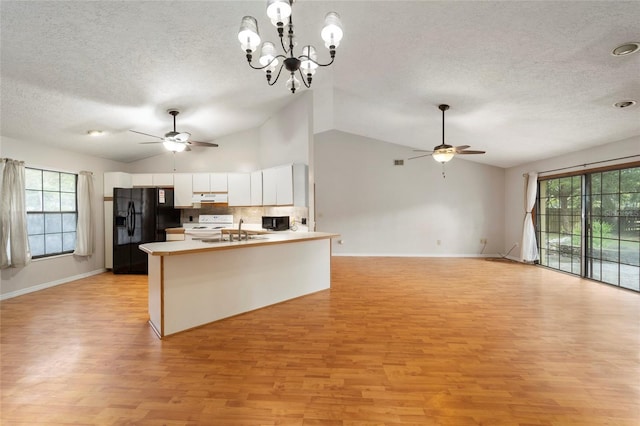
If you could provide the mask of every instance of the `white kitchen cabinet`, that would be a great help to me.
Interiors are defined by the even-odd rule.
[[[270,206],[277,205],[277,178],[278,176],[276,167],[262,170],[262,204],[266,206]]]
[[[113,188],[117,187],[120,188],[130,188],[132,185],[132,181],[130,173],[118,172],[105,172],[103,179],[103,197],[113,197]]]
[[[308,184],[307,166],[303,164],[290,164],[263,170],[262,173],[263,180],[262,184],[263,200],[263,205],[283,205],[308,206],[307,188]]]
[[[210,192],[210,180],[209,173],[193,173],[192,184],[193,185],[192,192],[197,193],[206,193]]]
[[[251,205],[251,175],[248,173],[227,173],[228,191],[228,206],[247,206]]]
[[[174,206],[177,208],[192,208],[193,186],[193,175],[189,173],[176,173],[173,175],[174,197]]]
[[[228,192],[228,173],[210,173],[210,192]]]
[[[193,173],[193,193],[200,193],[219,192],[226,193],[228,190],[228,173]]]
[[[291,165],[287,165],[276,168],[276,191],[277,205],[293,205],[293,174]]]
[[[262,206],[263,202],[263,192],[262,171],[255,171],[250,174],[250,181],[251,186],[250,191],[250,206]]]
[[[152,175],[152,182],[153,186],[160,187],[174,187],[174,175],[171,173],[156,173]]]
[[[150,187],[154,186],[153,183],[153,174],[149,173],[136,173],[131,175],[131,179],[132,187]]]

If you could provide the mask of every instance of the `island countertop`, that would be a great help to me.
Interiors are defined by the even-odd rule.
[[[340,234],[320,232],[283,232],[281,233],[271,233],[259,235],[252,239],[237,241],[226,241],[206,242],[201,240],[156,242],[143,244],[139,246],[141,250],[153,256],[169,256],[220,250],[224,250],[237,249],[260,246],[291,243],[323,239],[339,238]]]

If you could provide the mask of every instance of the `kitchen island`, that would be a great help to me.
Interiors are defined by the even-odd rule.
[[[338,234],[314,232],[285,232],[254,236],[250,239],[239,241],[176,241],[142,244],[139,248],[148,254],[148,297],[150,324],[160,338],[225,318],[326,289],[330,287],[331,238],[338,237]]]

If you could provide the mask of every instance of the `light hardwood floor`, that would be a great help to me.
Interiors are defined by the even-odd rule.
[[[147,323],[146,277],[103,274],[1,302],[1,424],[6,425],[86,424],[199,425],[640,425],[640,294],[532,266],[476,259],[357,258],[335,257],[332,261],[332,289],[221,321],[159,341]]]

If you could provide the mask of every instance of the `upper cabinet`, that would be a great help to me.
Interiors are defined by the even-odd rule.
[[[153,186],[160,187],[174,187],[174,173],[156,173],[152,175],[152,182]]]
[[[132,185],[132,178],[129,173],[119,172],[105,172],[104,174],[103,187],[103,197],[113,197],[113,188],[130,188]]]
[[[228,191],[228,206],[251,206],[251,175],[248,173],[228,173],[227,177]]]
[[[136,173],[131,175],[131,182],[133,187],[149,187],[153,186],[153,175],[150,173]]]
[[[277,205],[277,176],[278,178],[277,168],[271,168],[262,170],[262,204],[269,206],[273,205]]]
[[[307,166],[303,164],[291,164],[262,170],[262,191],[263,205],[267,206],[280,205],[307,206],[307,189],[308,183]]]
[[[255,171],[250,174],[251,186],[251,206],[263,206],[263,182],[262,171]]]
[[[131,177],[131,182],[133,187],[173,187],[173,173],[135,173],[130,175]]]
[[[210,183],[211,187],[210,192],[228,192],[228,173],[210,173]]]
[[[193,173],[192,183],[193,187],[192,189],[194,193],[201,193],[210,192],[210,186],[209,173]]]
[[[104,198],[113,197],[113,187],[174,187],[174,205],[178,208],[194,208],[193,199],[194,194],[218,193],[228,194],[228,206],[308,206],[308,170],[305,164],[289,164],[287,165],[246,173],[138,173],[108,172],[104,174]]]
[[[191,208],[193,203],[192,201],[193,195],[193,191],[192,174],[188,173],[177,173],[173,175],[174,185],[174,207],[179,208]]]
[[[227,173],[193,173],[193,192],[196,193],[221,192],[228,192],[228,180]]]

